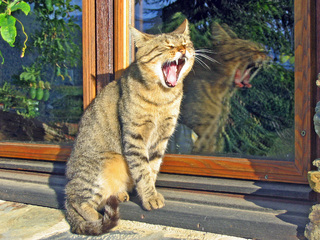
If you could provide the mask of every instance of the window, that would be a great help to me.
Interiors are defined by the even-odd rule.
[[[291,162],[283,158],[276,160],[276,158],[246,157],[227,157],[227,155],[206,156],[202,155],[189,155],[167,154],[161,170],[165,172],[225,177],[251,179],[305,183],[307,182],[306,175],[309,168],[310,170],[310,162],[314,159],[316,149],[312,139],[315,137],[312,128],[312,114],[314,103],[311,99],[315,86],[311,83],[312,76],[315,76],[315,70],[312,63],[315,59],[314,54],[310,51],[310,47],[314,44],[314,38],[313,31],[314,25],[313,21],[315,13],[310,10],[314,8],[314,2],[308,0],[308,5],[302,6],[302,1],[294,1],[294,39],[295,71],[294,75],[295,79],[294,90],[295,112],[294,121],[295,133],[290,135],[295,135],[294,140],[294,157]],[[150,5],[146,5],[149,20],[156,21],[152,13],[159,9],[160,2],[153,4],[148,1]],[[182,4],[181,1],[164,1],[173,9],[175,2]],[[141,8],[144,1],[140,1],[137,9]],[[141,24],[145,19],[135,19]],[[179,9],[185,9],[181,6],[176,8]],[[152,22],[148,22],[152,27]],[[149,30],[154,32],[154,29]]]
[[[316,158],[315,134],[312,128],[312,120],[315,103],[315,85],[312,81],[315,77],[315,52],[310,50],[315,46],[314,26],[315,16],[315,1],[306,1],[296,0],[294,3],[294,15],[295,21],[294,30],[295,80],[295,115],[294,119],[295,125],[295,156],[293,161],[280,160],[242,157],[169,154],[165,156],[162,168],[163,172],[197,175],[249,179],[302,183],[307,183],[306,175],[312,160]],[[83,50],[84,106],[88,105],[99,89],[110,81],[120,76],[121,72],[129,63],[131,48],[129,44],[129,34],[127,24],[133,21],[133,2],[123,1],[97,1],[95,6],[91,1],[85,0],[83,4]],[[65,161],[70,153],[70,146],[57,145],[27,144],[0,142],[0,155],[6,157],[13,157],[39,159]]]

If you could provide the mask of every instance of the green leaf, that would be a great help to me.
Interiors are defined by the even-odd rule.
[[[2,59],[1,65],[2,64],[4,64],[4,58],[0,49],[0,56]]]
[[[291,56],[289,60],[290,64],[294,64],[295,62],[295,56],[292,56],[292,58]]]
[[[8,15],[3,18],[1,18],[0,26],[1,26],[0,30],[2,38],[12,47],[14,47],[13,42],[14,44],[17,33],[16,26],[15,28],[16,19],[12,16],[10,16]]]
[[[20,2],[19,2],[16,4],[11,8],[11,12],[19,10],[23,11],[26,14],[24,15],[28,15],[28,14],[30,11],[30,5],[27,3],[23,1],[22,1]]]
[[[22,72],[20,75],[20,79],[23,80],[33,82],[37,81],[36,80],[36,78],[34,73],[26,72]]]
[[[3,13],[1,13],[0,16],[0,27],[2,27],[2,25],[6,23],[5,17],[6,19],[7,14]]]
[[[290,56],[288,55],[281,55],[280,58],[280,62],[282,63],[286,63],[290,58]]]
[[[47,8],[51,13],[54,9],[52,4],[52,0],[45,0],[45,3]]]

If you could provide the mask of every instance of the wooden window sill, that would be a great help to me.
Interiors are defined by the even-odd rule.
[[[303,184],[307,184],[308,183],[305,171],[301,173],[301,170],[294,161],[290,162],[286,161],[274,161],[258,159],[222,157],[199,156],[191,155],[166,154],[161,168],[161,172],[168,173],[187,174],[203,176],[228,177],[243,179],[262,180],[266,181],[287,182]],[[0,157],[20,158],[38,160],[45,160],[62,162],[66,162],[72,150],[72,143],[62,144],[21,143],[17,142],[0,142]]]

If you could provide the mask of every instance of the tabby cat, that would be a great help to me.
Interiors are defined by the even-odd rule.
[[[183,93],[183,80],[192,68],[195,54],[189,35],[188,21],[186,19],[175,31],[166,34],[154,35],[142,33],[131,26],[131,31],[137,48],[136,59],[124,73],[119,81],[115,81],[106,86],[84,113],[80,123],[80,129],[67,165],[66,203],[67,219],[71,226],[71,231],[78,234],[93,235],[99,235],[107,232],[116,225],[119,218],[118,209],[118,203],[129,199],[128,192],[135,186],[143,207],[147,210],[162,208],[164,204],[164,197],[156,190],[155,183],[156,179],[168,141],[174,130],[180,110],[180,105]]]
[[[223,130],[230,111],[230,100],[234,92],[238,89],[243,87],[250,88],[251,84],[249,82],[257,73],[264,63],[270,61],[265,48],[259,44],[248,40],[239,39],[233,31],[226,25],[220,26],[217,22],[212,27],[213,45],[213,49],[206,52],[207,55],[205,59],[194,66],[194,74],[190,73],[184,82],[184,99],[182,103],[181,114],[181,122],[193,130],[199,136],[194,144],[192,152],[200,154],[212,154],[223,150],[223,144],[221,134]]]

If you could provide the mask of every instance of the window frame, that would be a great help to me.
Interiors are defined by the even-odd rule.
[[[319,151],[316,147],[319,142],[313,128],[313,117],[317,93],[319,97],[315,83],[317,66],[316,45],[316,9],[320,8],[318,3],[314,0],[294,0],[295,22],[295,122],[295,160],[291,162],[285,161],[242,158],[218,157],[191,155],[165,154],[161,171],[167,173],[185,174],[207,176],[285,182],[307,184],[307,172],[311,169],[311,162],[319,156]],[[83,85],[84,93],[83,100],[85,109],[103,86],[119,76],[129,63],[129,34],[128,30],[129,14],[129,1],[111,0],[104,1],[100,0],[95,1],[83,0]],[[0,157],[5,157],[60,161],[66,161],[71,151],[71,145],[7,142],[0,142]]]

